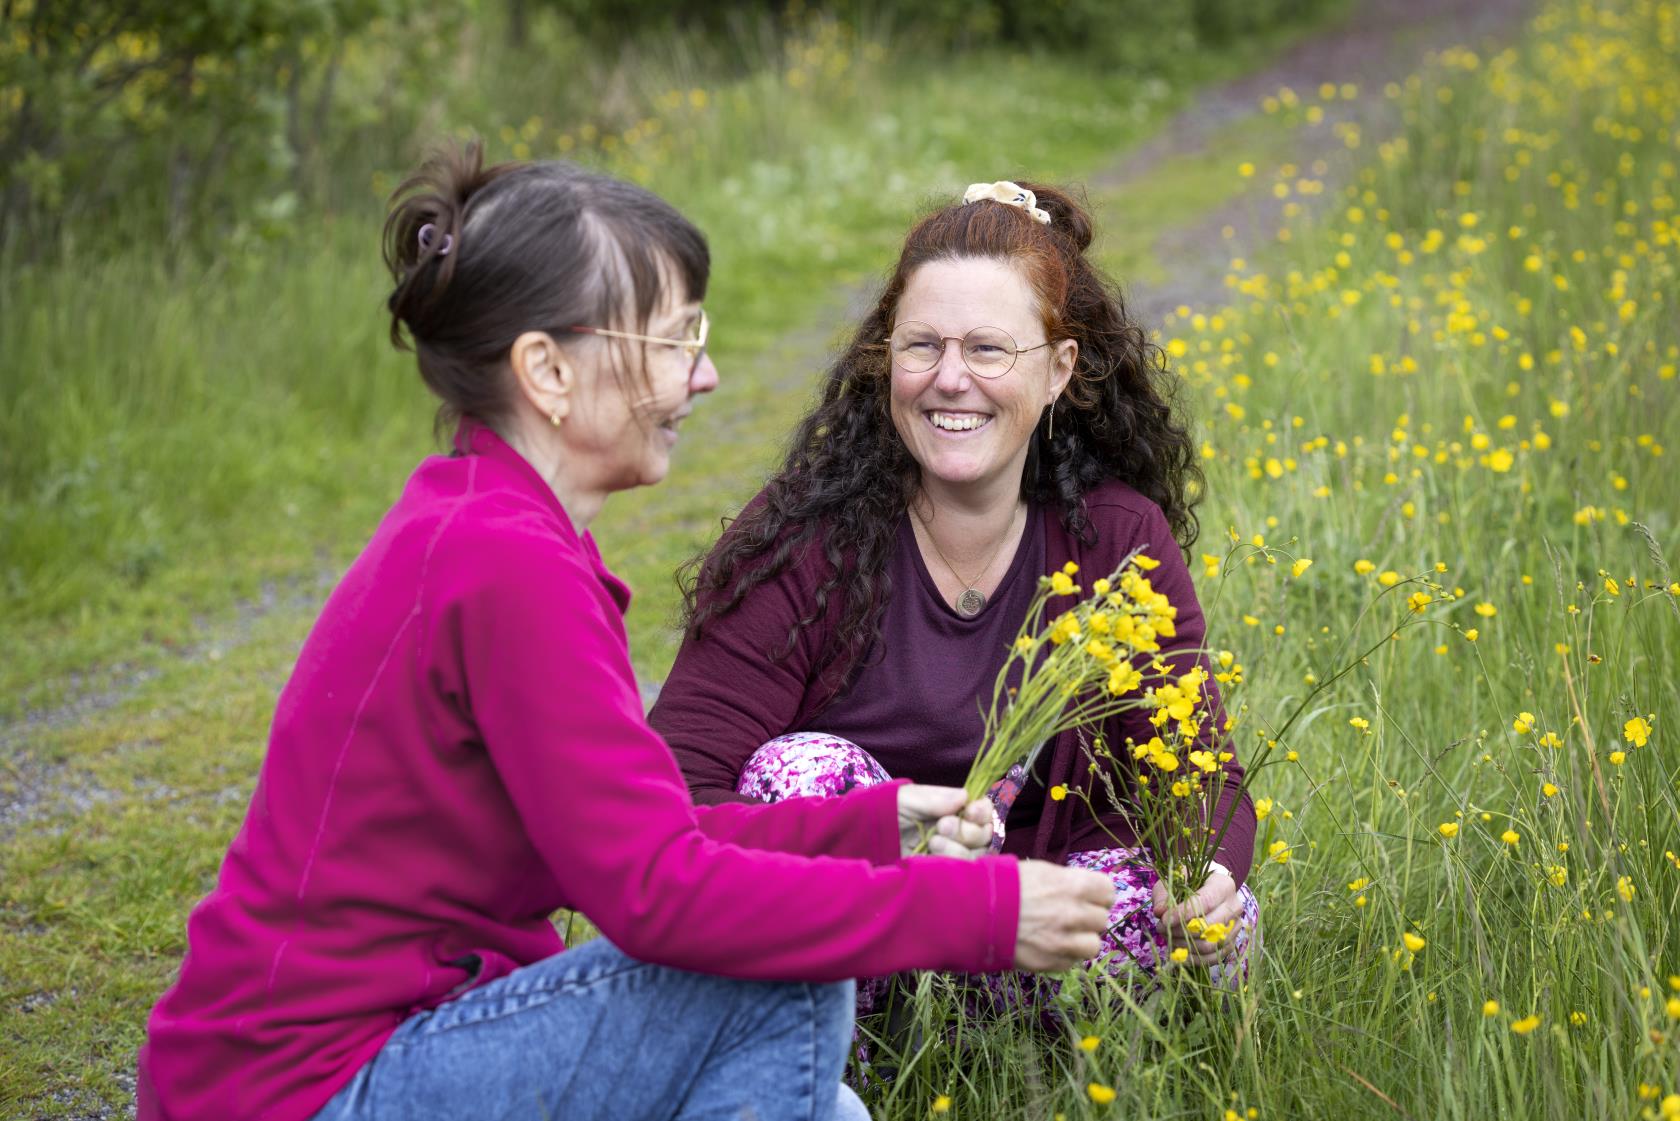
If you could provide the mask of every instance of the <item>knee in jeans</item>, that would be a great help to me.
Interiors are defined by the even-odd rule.
[[[856,999],[856,982],[850,979],[838,982],[810,984],[818,1029],[823,1032],[831,1032],[849,1040]]]

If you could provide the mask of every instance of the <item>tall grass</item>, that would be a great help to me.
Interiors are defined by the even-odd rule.
[[[1679,487],[1662,457],[1680,427],[1680,322],[1675,315],[1680,85],[1680,5],[1631,0],[1545,8],[1519,45],[1489,57],[1454,49],[1390,94],[1404,123],[1391,138],[1345,136],[1372,158],[1317,224],[1288,226],[1262,260],[1232,263],[1229,307],[1183,310],[1163,339],[1199,404],[1207,478],[1201,586],[1212,641],[1236,652],[1237,744],[1251,756],[1305,696],[1369,643],[1380,647],[1316,698],[1254,783],[1266,809],[1252,882],[1261,900],[1265,953],[1242,994],[1210,1002],[1196,973],[1174,974],[1139,1008],[1142,992],[1102,983],[1070,1009],[1074,1029],[1047,1049],[1012,1023],[969,1028],[959,1047],[942,1042],[958,998],[932,991],[920,1008],[927,1045],[875,1100],[887,1116],[909,1119],[937,1105],[963,1117],[1029,1116],[1270,1117],[1654,1117],[1679,1107],[1680,997],[1680,698]],[[1252,168],[1280,198],[1317,193],[1298,168]],[[1267,100],[1272,111],[1303,116],[1322,94],[1305,90]],[[1297,579],[1287,561],[1300,555],[1316,562]],[[1381,642],[1393,624],[1422,621]]]

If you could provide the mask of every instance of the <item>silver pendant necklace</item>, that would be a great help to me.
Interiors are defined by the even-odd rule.
[[[1013,514],[1005,533],[993,550],[975,581],[966,580],[955,568],[939,547],[930,528],[920,515],[915,514],[936,554],[948,570],[966,589],[957,596],[955,607],[958,613],[965,618],[973,618],[984,610],[988,602],[987,598],[975,585],[991,568],[1003,546],[1012,534],[1015,518]]]

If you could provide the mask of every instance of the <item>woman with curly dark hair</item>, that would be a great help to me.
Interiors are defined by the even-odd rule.
[[[911,231],[886,287],[826,376],[818,403],[796,428],[784,463],[692,571],[685,640],[650,720],[673,747],[697,802],[764,801],[839,793],[896,777],[961,786],[982,737],[981,708],[1036,590],[1037,577],[1073,561],[1088,575],[1106,574],[1140,547],[1161,563],[1150,579],[1177,607],[1176,633],[1158,655],[1173,674],[1212,668],[1203,652],[1205,624],[1181,551],[1194,543],[1201,477],[1187,423],[1175,410],[1163,354],[1127,315],[1118,287],[1088,261],[1092,221],[1075,199],[1049,186],[1002,183],[973,185],[963,200],[926,215]],[[1044,746],[1031,774],[1016,773],[992,790],[999,817],[994,849],[1105,872],[1119,889],[1104,950],[1114,971],[1148,978],[1166,959],[1209,967],[1228,984],[1245,977],[1259,909],[1244,881],[1252,862],[1256,821],[1213,681],[1206,682],[1202,746],[1218,743],[1228,777],[1211,821],[1230,819],[1211,875],[1192,900],[1169,900],[1125,815],[1127,740],[1142,744],[1155,734],[1144,709],[1130,709],[1103,728],[1113,774],[1098,775],[1090,745],[1071,732]],[[1232,933],[1211,942],[1187,930],[1196,916]],[[863,986],[859,1010],[869,1011],[880,986]]]

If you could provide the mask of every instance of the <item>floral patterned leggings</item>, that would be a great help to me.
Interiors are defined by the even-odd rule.
[[[769,802],[796,796],[834,796],[889,781],[890,776],[866,751],[845,739],[820,733],[797,733],[780,737],[761,746],[742,769],[737,792]],[[1111,928],[1099,956],[1090,963],[1131,984],[1140,998],[1153,984],[1156,972],[1167,958],[1165,939],[1152,912],[1152,895],[1157,876],[1142,849],[1113,848],[1068,854],[1066,865],[1099,871],[1111,878],[1119,894],[1110,915]],[[982,1006],[974,1011],[996,1015],[1022,1010],[1023,1002],[1041,1003],[1060,987],[1054,979],[1017,973],[974,976],[967,987]],[[1238,890],[1242,905],[1241,922],[1233,935],[1236,950],[1230,963],[1208,967],[1214,984],[1234,988],[1247,979],[1249,960],[1259,953],[1258,903],[1246,885]],[[858,1016],[869,1015],[884,1006],[892,978],[868,978],[858,981]],[[1002,850],[1002,821],[1021,784],[1021,776],[1013,774],[991,791],[999,822],[991,847]]]

